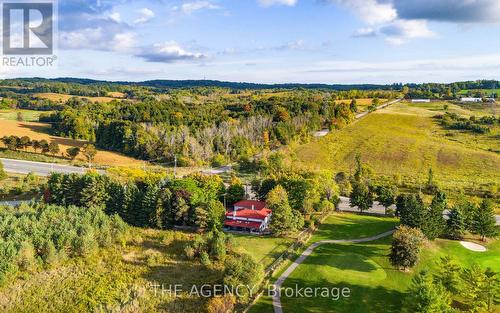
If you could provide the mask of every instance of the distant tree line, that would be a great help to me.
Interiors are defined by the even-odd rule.
[[[406,98],[414,99],[423,98],[431,99],[452,100],[458,99],[461,95],[463,97],[462,90],[470,90],[467,96],[472,96],[482,98],[491,96],[496,98],[497,94],[493,95],[487,94],[480,90],[499,89],[500,87],[500,82],[493,80],[479,80],[475,81],[458,82],[447,84],[434,83],[414,84],[410,84],[406,85],[406,92],[404,92]]]

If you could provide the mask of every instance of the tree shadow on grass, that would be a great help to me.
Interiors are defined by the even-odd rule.
[[[307,312],[381,312],[401,312],[401,310],[406,293],[381,286],[363,286],[345,282],[340,282],[333,284],[325,280],[318,281],[313,283],[300,279],[291,279],[286,286],[293,286],[317,288],[339,288],[341,291],[344,287],[349,289],[349,297],[344,297],[340,296],[336,301],[331,291],[328,296],[323,296],[319,291],[317,295],[310,298],[302,297],[287,297],[282,295],[282,303],[284,312],[291,313],[298,312],[302,313]]]
[[[322,224],[315,234],[315,237],[326,238],[330,240],[349,239],[358,239],[377,235],[385,231],[392,230],[397,223],[389,220],[354,220],[346,216],[336,216],[335,218],[341,222],[338,224]]]
[[[314,254],[308,257],[303,263],[309,265],[318,265],[323,266],[328,265],[335,268],[342,270],[350,270],[362,272],[370,272],[374,271],[378,269],[369,258],[364,255],[359,254],[347,251],[338,249],[336,250],[331,248],[325,247],[318,247],[314,252]]]

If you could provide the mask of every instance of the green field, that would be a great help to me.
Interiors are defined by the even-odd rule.
[[[6,120],[17,121],[18,117],[18,113],[21,113],[24,122],[36,122],[39,120],[39,116],[43,113],[49,113],[51,112],[47,112],[28,110],[0,110],[0,120]]]
[[[267,236],[234,235],[233,234],[234,242],[234,246],[242,252],[247,253],[254,258],[254,260],[266,267],[270,266],[295,240],[292,238],[283,238]]]
[[[488,252],[478,254],[465,249],[458,242],[440,239],[426,245],[424,249],[418,266],[411,272],[402,272],[393,268],[388,261],[391,238],[386,238],[373,242],[358,244],[329,244],[318,247],[289,277],[282,287],[316,287],[341,288],[348,287],[351,292],[349,298],[341,298],[337,301],[322,297],[304,298],[282,297],[283,312],[400,312],[406,292],[413,276],[421,270],[426,269],[432,270],[441,256],[451,255],[464,267],[476,262],[484,267],[490,267],[497,271],[500,271],[500,242],[496,241],[488,244]],[[322,225],[312,241],[325,239],[352,238],[358,235],[369,236],[393,226],[394,220],[362,216],[348,215],[336,215],[331,217]],[[272,303],[270,297],[263,297],[252,308],[250,312],[256,313],[272,312]]]
[[[474,92],[480,91],[485,93],[486,95],[490,95],[494,93],[496,93],[499,98],[500,96],[500,89],[487,89],[473,90],[463,89],[465,90],[461,90],[460,93],[462,95],[467,95],[469,91]]]
[[[378,111],[341,130],[335,131],[327,136],[309,144],[301,146],[295,149],[297,165],[313,169],[326,169],[351,173],[354,166],[354,160],[357,153],[361,153],[363,162],[369,165],[377,176],[400,177],[404,186],[416,189],[425,181],[429,167],[433,169],[438,184],[446,190],[455,192],[461,189],[472,192],[479,190],[490,193],[500,181],[500,154],[488,150],[500,150],[500,142],[497,134],[484,138],[478,138],[473,135],[454,132],[451,137],[432,117],[443,110],[444,103],[435,103],[420,105],[400,103],[386,109]],[[474,115],[478,115],[461,107],[450,105],[449,110]]]
[[[335,214],[329,216],[314,234],[309,242],[310,243],[325,240],[334,240],[350,238],[363,238],[372,236],[383,233],[394,228],[398,224],[398,220],[395,218],[382,218],[378,217],[349,214]]]

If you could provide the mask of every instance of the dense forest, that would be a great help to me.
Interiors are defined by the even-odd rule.
[[[94,141],[98,147],[116,151],[138,158],[163,162],[169,162],[176,158],[182,164],[205,164],[228,160],[239,161],[246,160],[265,149],[271,149],[297,141],[307,141],[311,133],[326,128],[340,128],[348,124],[353,120],[357,109],[355,104],[336,101],[340,99],[371,98],[392,98],[397,96],[397,92],[375,91],[343,91],[334,93],[309,90],[270,91],[266,93],[250,92],[239,94],[231,94],[230,90],[201,88],[176,90],[169,93],[132,101],[116,101],[109,103],[96,103],[83,99],[73,98],[67,102],[64,109],[53,114],[41,116],[41,121],[52,123],[56,135]]]

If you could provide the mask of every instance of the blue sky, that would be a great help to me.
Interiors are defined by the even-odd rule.
[[[496,0],[180,0],[59,0],[59,36],[58,65],[57,69],[1,70],[2,77],[36,76],[53,77],[68,76],[112,80],[185,79],[209,79],[271,83],[293,82],[310,83],[360,83],[441,82],[482,79],[500,79],[500,1]]]

